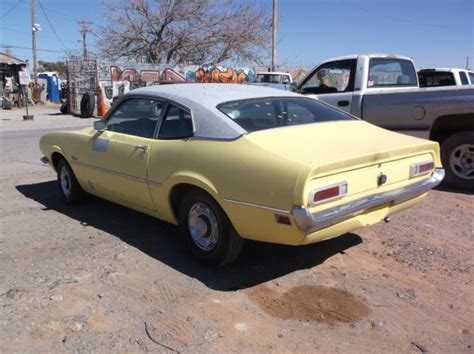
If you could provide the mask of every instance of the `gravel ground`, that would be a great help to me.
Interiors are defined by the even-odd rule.
[[[57,114],[58,107],[33,107],[35,121],[22,122],[23,110],[1,111],[0,139],[0,352],[201,352],[211,353],[218,352],[342,352],[408,352],[473,353],[473,311],[474,197],[463,192],[440,189],[430,192],[424,202],[409,210],[394,216],[389,224],[380,224],[318,244],[298,248],[249,242],[237,264],[217,270],[202,266],[193,260],[174,226],[96,198],[81,206],[67,207],[60,202],[53,172],[39,163],[38,139],[46,130],[77,128],[92,124],[91,120]]]

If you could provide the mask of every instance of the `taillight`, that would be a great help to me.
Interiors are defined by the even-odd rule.
[[[309,200],[311,205],[315,205],[320,203],[325,202],[339,198],[347,194],[348,188],[347,182],[339,182],[341,183],[331,185],[316,189],[311,191]]]
[[[434,162],[430,161],[428,162],[423,162],[410,165],[410,178],[412,178],[423,175],[431,173],[434,169]]]

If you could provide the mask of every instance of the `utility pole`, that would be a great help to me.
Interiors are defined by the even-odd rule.
[[[31,0],[31,11],[32,15],[31,19],[32,35],[32,53],[33,67],[34,79],[34,83],[37,84],[38,68],[37,64],[36,43],[36,32],[40,30],[40,26],[36,23],[36,15],[35,4],[35,0]]]
[[[277,65],[276,63],[277,49],[277,0],[273,0],[273,6],[272,37],[272,71],[276,71]]]
[[[469,62],[470,58],[468,55],[466,58],[466,69],[469,70],[470,69],[469,66]]]
[[[2,47],[5,48],[6,54],[10,55],[12,54],[11,52],[11,48],[13,48],[13,46],[6,45]]]
[[[91,22],[86,20],[76,22],[80,25],[81,25],[81,29],[80,32],[82,36],[83,50],[83,59],[86,60],[88,59],[88,54],[86,37],[87,33],[91,33],[91,31],[89,27],[92,23]]]

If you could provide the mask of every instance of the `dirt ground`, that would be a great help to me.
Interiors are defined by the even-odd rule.
[[[443,188],[430,192],[424,202],[409,210],[391,217],[393,222],[380,224],[318,244],[298,248],[249,242],[237,263],[221,269],[208,268],[194,261],[174,226],[96,198],[76,207],[65,206],[60,201],[53,171],[39,164],[38,139],[45,131],[58,128],[69,129],[90,125],[92,121],[58,114],[58,107],[34,107],[35,121],[22,122],[23,111],[0,111],[0,352],[155,352],[214,353],[241,352],[358,353],[401,352],[472,353],[474,344],[474,294],[473,281],[474,227],[474,197],[466,193]]]

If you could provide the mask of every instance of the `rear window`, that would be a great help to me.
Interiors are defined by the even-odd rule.
[[[471,84],[472,85],[474,85],[474,73],[472,72],[470,72],[468,73]]]
[[[461,71],[462,72],[459,72],[460,77],[461,81],[461,84],[464,85],[469,85],[469,83],[466,73]]]
[[[369,65],[369,75],[367,87],[396,87],[417,86],[417,76],[413,65],[410,60],[391,58],[371,58]]]
[[[453,72],[433,71],[429,71],[423,72],[424,71],[418,73],[420,83],[420,87],[427,87],[448,86],[452,86],[456,85],[456,84]]]
[[[272,83],[277,84],[282,82],[282,78],[281,75],[275,74],[257,74],[256,81],[258,83]]]
[[[293,97],[275,97],[271,98],[262,98],[237,101],[222,103],[216,107],[248,132],[252,132],[279,127],[332,121],[349,120],[355,120],[357,119],[330,106],[313,99]]]

